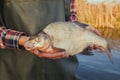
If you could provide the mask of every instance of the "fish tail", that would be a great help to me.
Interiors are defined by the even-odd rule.
[[[120,51],[120,41],[118,40],[113,40],[107,39],[108,44],[108,48],[111,50],[115,50]]]
[[[114,63],[112,57],[111,50],[115,50],[120,51],[120,41],[118,40],[116,40],[106,39],[108,44],[107,46],[107,50],[106,48],[105,51],[107,54],[111,62]]]
[[[105,52],[107,55],[112,64],[114,64],[113,58],[111,53],[111,49],[110,51],[109,46],[106,50],[105,48]]]

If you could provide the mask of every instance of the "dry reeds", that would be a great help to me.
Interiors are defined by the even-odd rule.
[[[106,37],[114,36],[113,35],[114,31],[116,31],[116,29],[119,35],[120,38],[120,32],[119,30],[118,32],[118,27],[120,31],[120,5],[120,4],[113,4],[115,5],[108,3],[104,4],[106,3],[93,4],[85,2],[87,0],[76,0],[76,7],[78,20],[82,22],[88,23],[99,29],[100,32]]]
[[[80,21],[89,23],[95,26],[96,27],[109,27],[113,28],[115,27],[120,28],[120,4],[112,5],[114,4],[108,4],[110,3],[106,4],[102,3],[95,5],[97,4],[91,4],[83,1],[86,1],[84,0],[76,0],[76,5],[78,20]]]

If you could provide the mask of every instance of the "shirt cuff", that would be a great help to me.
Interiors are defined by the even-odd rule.
[[[5,46],[4,46],[2,41],[1,34],[6,28],[2,26],[1,28],[0,26],[0,48],[5,48]]]
[[[1,33],[1,36],[2,42],[6,49],[7,48],[11,49],[18,48],[19,50],[19,43],[18,42],[21,35],[26,34],[23,32],[21,32],[9,29],[3,29]]]
[[[70,21],[78,21],[76,14],[76,12],[71,12],[70,19]]]

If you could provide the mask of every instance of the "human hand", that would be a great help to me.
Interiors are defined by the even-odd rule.
[[[68,58],[70,56],[65,52],[66,51],[58,48],[53,48],[53,51],[47,52],[40,51],[37,49],[33,49],[29,50],[29,51],[39,57],[53,59],[59,59],[64,58]]]
[[[94,50],[98,49],[103,52],[104,50],[105,49],[101,46],[97,45],[90,45],[88,48],[88,50]],[[91,26],[87,26],[86,29],[93,32],[99,36],[101,35],[99,31],[93,27]]]
[[[97,50],[98,49],[102,52],[104,52],[105,51],[103,47],[98,45],[91,45],[86,49],[89,50]]]
[[[99,31],[93,27],[89,25],[84,28],[86,29],[93,32],[98,35],[100,36],[101,35]]]
[[[86,29],[92,32],[93,32],[99,36],[101,35],[99,31],[93,27],[88,24],[79,22],[80,21],[77,21],[73,22],[81,27]],[[86,49],[84,50],[94,50],[99,49],[100,51],[104,51],[104,48],[102,46],[96,45],[91,45]]]
[[[74,23],[81,27],[93,32],[100,36],[100,32],[96,29],[90,25],[88,24],[77,21],[72,22]]]
[[[52,59],[67,58],[69,56],[65,51],[65,50],[53,47],[50,41],[49,36],[48,37],[45,33],[41,33],[41,34],[35,37],[32,37],[30,40],[29,36],[27,39],[26,36],[23,36],[21,37],[19,42],[23,44],[20,45],[22,45],[26,48],[25,49],[37,56],[40,57]]]

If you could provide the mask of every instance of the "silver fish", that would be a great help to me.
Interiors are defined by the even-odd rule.
[[[108,43],[106,39],[101,37],[90,31],[83,28],[72,22],[56,22],[52,23],[45,27],[43,31],[44,32],[48,35],[49,35],[49,36],[51,40],[51,42],[53,46],[58,48],[65,49],[68,54],[71,55],[75,55],[80,53],[89,46],[94,44],[102,46],[105,50],[105,54],[106,52],[108,56],[112,63],[113,63],[112,56],[109,50]]]

